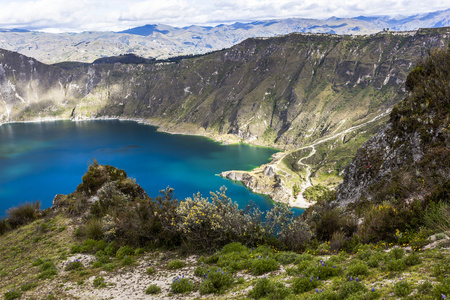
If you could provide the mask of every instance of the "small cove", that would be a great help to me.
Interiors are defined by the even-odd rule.
[[[142,124],[132,121],[106,120],[77,121],[64,121],[4,124],[0,128],[0,216],[4,216],[7,209],[27,201],[40,200],[43,208],[50,207],[55,194],[68,194],[75,190],[87,168],[94,158],[101,164],[109,164],[126,171],[129,177],[134,178],[147,192],[152,197],[156,197],[159,191],[169,186],[173,188],[178,199],[183,199],[199,192],[205,197],[209,197],[209,192],[219,190],[221,186],[227,186],[227,195],[242,208],[252,200],[263,210],[269,209],[274,205],[269,197],[254,194],[242,185],[231,182],[216,175],[225,170],[250,170],[269,161],[271,155],[277,151],[276,149],[250,146],[245,144],[224,145],[201,136],[176,135],[158,132],[156,127]]]

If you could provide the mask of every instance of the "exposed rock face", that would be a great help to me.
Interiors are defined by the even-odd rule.
[[[228,135],[255,144],[276,146],[282,148],[294,148],[372,118],[401,99],[407,71],[413,63],[426,49],[444,46],[449,29],[445,28],[400,34],[383,34],[363,37],[295,34],[269,39],[249,39],[227,50],[174,63],[153,62],[145,64],[62,64],[51,66],[43,65],[32,59],[4,50],[0,55],[0,85],[2,93],[0,97],[0,122],[53,118],[73,118],[77,119],[106,117],[139,119],[148,121],[170,131],[201,134],[215,137]]]
[[[271,166],[266,166],[263,172],[260,167],[253,171],[248,172],[242,171],[226,171],[221,173],[220,176],[232,180],[239,181],[254,192],[256,193],[268,195],[276,202],[288,204],[293,196],[291,191],[284,186],[284,184],[279,175],[275,174]],[[271,171],[271,174],[267,173]]]
[[[358,150],[355,159],[346,167],[343,183],[338,187],[337,200],[338,205],[345,207],[352,203],[356,205],[362,201],[369,201],[380,202],[385,200],[402,201],[409,201],[413,199],[420,199],[431,192],[449,182],[450,178],[450,50],[435,51],[417,66],[409,75],[406,86],[410,92],[408,96],[393,109],[388,124],[382,129],[362,147]]]

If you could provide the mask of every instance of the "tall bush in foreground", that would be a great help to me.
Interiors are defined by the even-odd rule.
[[[247,216],[239,209],[237,204],[232,202],[225,194],[226,189],[222,187],[219,193],[211,193],[211,201],[207,198],[203,198],[199,193],[192,198],[188,198],[184,201],[180,203],[177,209],[177,228],[183,235],[191,247],[202,247],[207,250],[221,246],[233,241],[240,241],[239,237],[245,235],[246,227],[248,223],[246,219]]]
[[[6,220],[7,219],[0,219],[0,236],[4,234],[8,229],[8,224]]]
[[[39,200],[34,202],[27,202],[16,207],[11,208],[7,211],[8,217],[7,217],[9,225],[14,229],[22,225],[24,225],[37,219],[40,208],[40,204]]]
[[[447,203],[442,201],[436,202],[438,203],[431,202],[423,214],[423,216],[426,226],[436,232],[450,232],[450,220],[448,216],[450,215],[450,205]]]

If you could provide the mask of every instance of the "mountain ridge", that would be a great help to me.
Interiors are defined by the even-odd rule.
[[[450,26],[450,9],[405,17],[398,19],[382,16],[378,17],[330,18],[324,20],[295,18],[264,20],[243,23],[225,24],[214,26],[202,26],[194,25],[181,28],[162,24],[151,24],[118,32],[105,32],[89,31],[78,33],[63,33],[59,34],[38,32],[18,32],[21,30],[0,30],[0,48],[11,50],[33,57],[45,63],[56,63],[64,61],[92,62],[99,58],[132,53],[145,58],[152,58],[163,59],[175,56],[193,54],[201,54],[230,47],[252,37],[271,37],[293,33],[324,33],[356,35],[372,34],[386,30],[403,31],[417,30],[423,28],[443,27]]]

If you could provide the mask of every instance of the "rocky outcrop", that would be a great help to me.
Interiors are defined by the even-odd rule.
[[[270,196],[276,202],[288,204],[291,202],[293,197],[291,189],[288,189],[280,176],[276,174],[272,166],[266,165],[249,172],[243,171],[226,171],[221,173],[219,176],[232,180],[241,182],[245,186],[253,191],[253,192]]]
[[[449,183],[450,177],[450,49],[433,52],[425,59],[410,73],[406,82],[406,87],[409,91],[409,95],[392,110],[388,124],[384,127],[362,147],[358,150],[355,159],[345,168],[344,181],[337,189],[337,205],[344,207],[353,206],[365,201],[371,201],[377,203],[387,200],[408,202],[414,199],[422,199]]]

